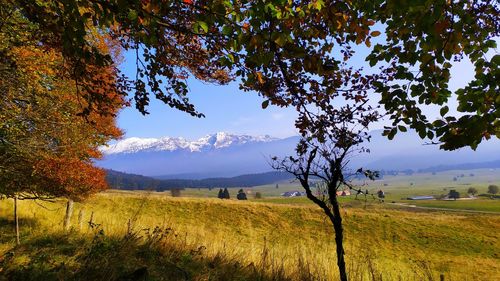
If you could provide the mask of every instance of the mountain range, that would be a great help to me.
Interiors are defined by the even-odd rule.
[[[101,149],[104,155],[103,159],[96,162],[97,165],[107,169],[165,179],[196,179],[220,177],[233,177],[239,175],[267,172],[271,170],[269,161],[272,156],[282,157],[294,154],[294,149],[299,137],[295,136],[281,139],[268,136],[260,136],[238,135],[220,132],[208,135],[196,140],[187,140],[183,138],[166,137],[160,138],[128,138],[117,142]],[[476,151],[466,148],[450,152],[441,150],[435,145],[428,145],[415,134],[410,132],[397,135],[395,139],[391,141],[381,135],[381,130],[371,131],[372,139],[365,146],[370,149],[370,153],[355,155],[350,159],[350,165],[354,168],[362,167],[381,170],[403,170],[407,169],[420,170],[438,166],[459,166],[466,163],[470,164],[486,162],[500,163],[500,142],[497,138],[481,143]]]

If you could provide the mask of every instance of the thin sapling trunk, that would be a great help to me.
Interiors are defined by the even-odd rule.
[[[15,227],[16,241],[16,245],[20,245],[20,235],[19,228],[18,211],[18,198],[16,194],[14,197],[14,213]]]

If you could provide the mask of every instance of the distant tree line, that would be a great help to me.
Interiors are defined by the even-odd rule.
[[[442,165],[418,170],[419,173],[435,172],[439,172],[453,170],[463,170],[484,169],[489,169],[500,168],[500,160],[496,160],[496,161],[487,162],[473,163],[457,164],[453,165]]]
[[[229,187],[249,187],[275,183],[279,181],[290,179],[290,175],[282,172],[270,172],[258,174],[252,174],[226,178],[210,178],[198,180],[180,179],[157,179],[140,175],[129,174],[112,170],[107,170],[106,179],[111,188],[118,189],[134,190],[137,189],[150,189],[159,191],[168,190],[175,188],[211,188],[218,187],[222,188]]]

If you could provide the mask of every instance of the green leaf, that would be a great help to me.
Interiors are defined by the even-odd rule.
[[[420,130],[418,133],[421,139],[424,139],[426,137],[426,133],[425,128],[424,130]]]
[[[266,101],[262,102],[262,109],[266,109],[267,108],[269,104],[269,100],[264,100]]]
[[[138,16],[136,11],[134,10],[130,10],[128,14],[128,19],[132,21],[136,20]]]
[[[231,27],[227,25],[225,26],[224,26],[222,30],[222,34],[227,36],[228,35],[232,34],[233,32],[233,31],[232,27]]]
[[[435,120],[433,123],[434,126],[437,127],[441,127],[445,125],[446,123],[442,120]]]
[[[441,108],[440,110],[440,114],[443,118],[449,110],[448,106],[445,106]]]
[[[277,44],[281,47],[282,47],[286,44],[287,40],[287,36],[284,34],[279,34],[277,38],[273,41]]]
[[[432,131],[428,131],[427,134],[427,138],[432,139],[434,138],[434,132]]]
[[[199,21],[197,22],[199,26],[203,31],[205,33],[209,32],[208,31],[208,26],[206,22],[202,21]]]
[[[398,128],[401,132],[407,132],[407,128],[405,126],[399,125]]]

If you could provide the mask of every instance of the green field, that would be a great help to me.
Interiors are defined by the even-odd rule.
[[[374,181],[358,182],[357,183],[374,195],[379,189],[384,190],[386,195],[385,202],[388,203],[394,202],[399,203],[405,203],[425,207],[456,209],[495,212],[500,212],[500,200],[495,200],[482,196],[475,200],[442,201],[442,200],[423,201],[407,200],[408,197],[420,195],[432,195],[436,197],[446,195],[452,188],[461,193],[461,197],[467,197],[467,190],[471,187],[476,188],[480,194],[486,193],[488,185],[493,184],[500,185],[500,169],[477,169],[479,170],[457,171],[451,171],[439,172],[435,174],[429,173],[418,173],[410,175],[386,176],[382,179]],[[256,192],[260,192],[264,197],[259,200],[255,199],[256,202],[265,202],[283,204],[313,204],[306,197],[290,198],[285,198],[279,195],[285,192],[294,190],[303,191],[302,187],[297,182],[291,181],[285,181],[278,184],[278,189],[275,184],[248,188],[243,189],[247,191],[249,200],[254,200],[253,198]],[[218,187],[211,190],[205,189],[188,189],[182,192],[183,196],[191,197],[212,198],[216,198],[218,193]],[[341,202],[354,202],[354,204],[361,204],[361,202],[356,202],[354,194],[347,197],[341,198]],[[237,191],[241,188],[229,188],[231,196],[235,198]],[[372,196],[366,197],[367,203],[372,204],[377,203],[378,199],[374,200]],[[363,201],[365,197],[362,195],[358,196],[359,201]],[[457,182],[452,179],[457,177]]]
[[[277,198],[243,201],[206,198],[171,198],[168,193],[112,191],[100,194],[85,202],[77,204],[72,218],[73,230],[68,233],[63,233],[61,224],[64,212],[64,202],[48,203],[20,201],[21,246],[15,247],[12,225],[12,201],[0,200],[0,227],[2,235],[0,242],[0,280],[125,280],[145,268],[149,280],[335,280],[337,276],[335,263],[333,231],[320,210],[301,198],[282,199]],[[346,232],[346,257],[351,280],[439,280],[439,275],[444,274],[447,280],[496,280],[500,276],[499,237],[500,215],[398,210],[384,204],[351,200],[344,203],[343,213]],[[78,214],[82,209],[82,224],[78,224]],[[92,228],[88,223],[92,213]]]
[[[429,201],[425,200],[423,201],[412,202],[410,203],[421,207],[440,208],[450,209],[469,210],[477,211],[496,212],[500,212],[500,200],[482,199],[478,199],[476,200],[450,201],[435,200]]]

